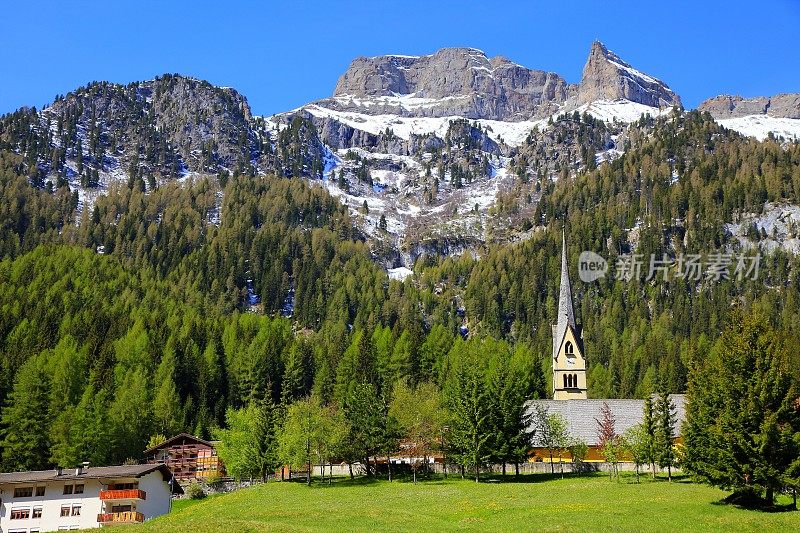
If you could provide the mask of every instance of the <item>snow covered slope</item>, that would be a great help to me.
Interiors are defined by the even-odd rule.
[[[775,117],[763,114],[757,114],[734,118],[724,119],[717,119],[717,122],[724,127],[755,138],[759,140],[764,140],[771,133],[778,137],[783,137],[790,140],[800,139],[800,119],[783,118]]]
[[[383,114],[373,115],[361,113],[333,110],[317,104],[309,104],[294,111],[305,111],[318,118],[328,118],[362,131],[375,135],[383,134],[388,129],[395,135],[405,140],[409,140],[412,135],[422,135],[431,134],[444,139],[451,122],[464,118],[459,116],[435,117],[409,117],[392,114]],[[547,119],[532,121],[509,122],[483,119],[469,121],[482,125],[486,130],[491,138],[497,142],[503,142],[510,146],[516,146],[520,144],[534,127],[542,127],[547,123]],[[387,102],[396,101],[398,106],[406,99],[401,96],[396,97],[382,97]]]
[[[627,124],[634,122],[640,119],[642,115],[648,115],[655,117],[665,115],[672,111],[672,107],[657,108],[627,100],[617,100],[613,101],[602,100],[584,104],[576,109],[581,113],[586,112],[596,118],[606,122],[617,122]]]

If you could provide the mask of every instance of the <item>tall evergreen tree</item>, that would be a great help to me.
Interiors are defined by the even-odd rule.
[[[655,478],[656,472],[656,463],[657,459],[656,448],[656,442],[657,424],[655,415],[652,395],[648,393],[644,402],[643,420],[642,424],[644,441],[642,453],[644,460],[650,465],[652,478]]]
[[[343,450],[345,458],[349,464],[361,460],[365,466],[367,475],[372,475],[370,459],[384,449],[386,428],[385,406],[378,396],[374,386],[366,382],[352,384],[342,405],[344,417],[347,422],[349,431],[343,444]]]
[[[50,464],[49,456],[50,414],[49,406],[50,400],[50,379],[44,365],[46,359],[40,356],[29,358],[18,371],[13,387],[2,413],[2,428],[0,446],[3,467],[6,471],[27,470],[39,470],[47,468]]]
[[[531,416],[527,413],[528,387],[529,383],[520,364],[519,358],[513,357],[508,346],[500,342],[494,344],[488,351],[493,354],[487,372],[487,385],[491,406],[491,422],[493,426],[492,453],[492,461],[502,464],[502,473],[506,474],[506,464],[510,462],[515,465],[518,475],[519,463],[526,460],[530,444],[530,436]]]
[[[449,448],[450,454],[465,470],[474,470],[475,482],[479,482],[480,470],[491,457],[491,444],[492,430],[490,401],[485,381],[484,366],[475,347],[464,344],[457,344],[447,357],[451,360],[450,375],[446,384],[446,398],[451,417]]]
[[[787,347],[791,344],[761,316],[755,312],[746,315],[737,309],[731,316],[724,332],[705,361],[698,363],[692,371],[689,383],[687,417],[684,427],[686,454],[684,463],[688,470],[713,485],[742,494],[761,494],[771,504],[775,493],[785,485],[787,472],[800,456],[800,413],[797,407],[798,390],[789,369]]]
[[[659,392],[658,400],[656,404],[656,411],[658,419],[655,443],[659,466],[667,469],[669,482],[671,482],[671,473],[675,460],[674,444],[676,416],[674,403],[669,395],[662,386]]]
[[[154,431],[166,435],[173,435],[181,426],[182,418],[180,400],[175,382],[175,357],[174,352],[169,346],[160,363],[155,375],[156,388],[153,403],[153,413],[156,426]]]

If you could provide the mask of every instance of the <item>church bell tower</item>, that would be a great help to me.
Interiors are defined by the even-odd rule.
[[[565,234],[562,232],[562,260],[558,312],[556,324],[552,325],[553,339],[553,400],[587,399],[586,362],[583,346],[581,329],[576,325],[568,269],[567,252]]]

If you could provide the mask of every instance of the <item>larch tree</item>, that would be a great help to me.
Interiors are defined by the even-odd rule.
[[[651,448],[646,427],[644,424],[638,424],[627,429],[621,437],[621,445],[624,452],[626,452],[634,464],[637,483],[640,483],[640,467],[648,461],[648,453]]]
[[[540,447],[547,448],[551,467],[551,474],[554,475],[555,471],[554,461],[557,454],[559,458],[563,455],[563,450],[569,446],[567,427],[566,421],[560,413],[549,413],[547,409],[542,405],[537,405],[533,415],[533,422],[535,426],[535,430],[533,442]],[[563,463],[562,466],[561,464],[563,478]]]
[[[414,388],[410,387],[404,380],[395,385],[388,413],[398,424],[405,442],[404,453],[412,460],[413,480],[416,484],[417,470],[423,466],[427,467],[427,459],[432,456],[442,436],[446,414],[440,402],[440,392],[434,384],[427,382],[421,383]]]
[[[311,485],[311,475],[315,458],[330,459],[329,451],[335,450],[337,444],[345,438],[346,431],[342,431],[343,418],[337,417],[329,417],[330,413],[320,403],[316,395],[296,401],[288,407],[282,428],[278,436],[278,457],[282,463],[295,468],[306,468],[307,485]],[[341,423],[336,426],[331,426],[337,421]]]
[[[4,469],[9,471],[24,470],[43,470],[50,465],[48,450],[50,446],[49,437],[49,425],[50,379],[43,363],[45,358],[40,356],[28,359],[18,371],[13,387],[2,413],[2,439],[0,445]]]

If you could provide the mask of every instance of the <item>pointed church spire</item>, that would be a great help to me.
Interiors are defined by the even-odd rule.
[[[576,329],[573,305],[571,287],[569,278],[568,267],[567,249],[565,235],[565,230],[562,229],[562,259],[558,315],[558,320],[559,330],[562,331],[566,328],[561,329],[562,321]]]
[[[581,331],[576,325],[570,284],[565,230],[562,230],[562,260],[557,322],[553,326],[553,398],[557,400],[586,399],[588,395],[586,376],[586,361],[583,347]]]
[[[553,329],[553,357],[556,357],[561,343],[569,325],[577,332],[573,306],[571,287],[569,278],[567,252],[565,235],[565,231],[562,229],[562,259],[557,321]]]

